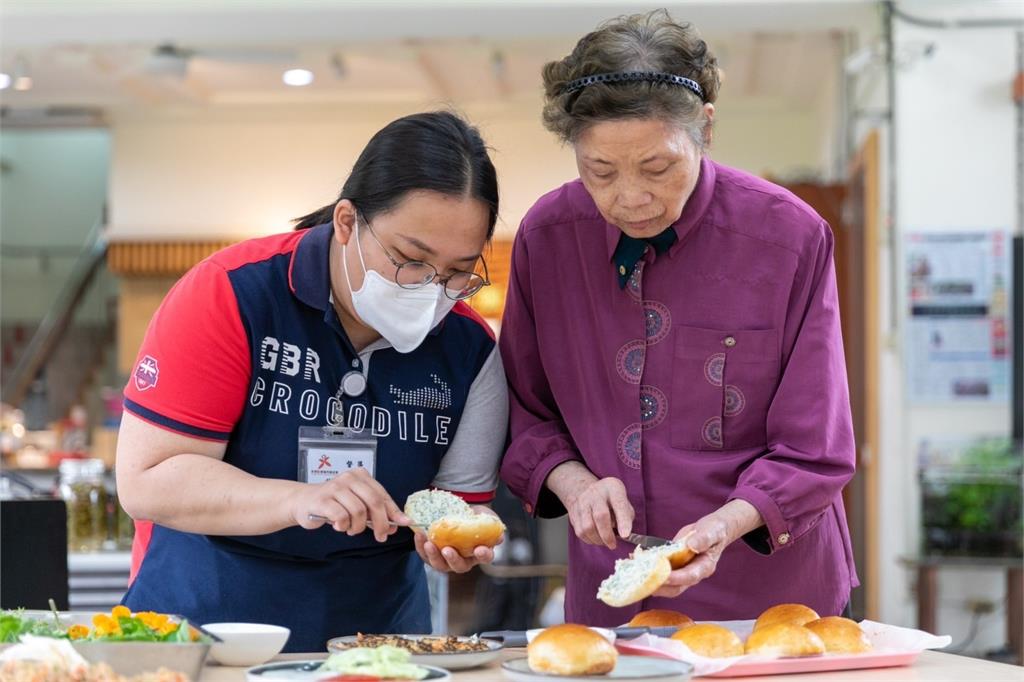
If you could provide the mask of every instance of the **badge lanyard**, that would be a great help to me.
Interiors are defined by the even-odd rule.
[[[359,468],[366,469],[371,477],[375,476],[377,438],[365,432],[355,433],[343,427],[327,426],[304,426],[299,428],[298,447],[298,469],[300,482],[321,483],[329,480],[348,470]]]
[[[300,482],[321,483],[331,479],[348,470],[362,467],[374,478],[378,439],[364,430],[356,433],[342,425],[304,426],[298,429],[298,472]],[[342,396],[357,397],[363,395],[367,387],[367,379],[360,370],[352,370],[343,375],[336,397],[340,403]]]

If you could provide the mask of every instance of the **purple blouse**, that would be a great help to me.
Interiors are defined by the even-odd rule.
[[[579,179],[542,197],[530,210],[517,233],[500,344],[511,395],[511,444],[502,464],[502,477],[531,513],[554,517],[565,511],[543,483],[554,466],[573,459],[582,462],[597,476],[622,479],[636,513],[634,532],[671,538],[682,527],[738,497],[758,508],[767,526],[728,547],[714,575],[675,599],[653,598],[620,610],[596,601],[597,586],[633,547],[621,540],[615,551],[582,543],[570,530],[566,620],[597,625],[622,624],[643,608],[675,608],[696,619],[746,619],[779,602],[802,602],[826,616],[840,613],[857,581],[841,493],[854,472],[855,454],[838,308],[831,229],[812,209],[781,187],[704,158],[697,185],[675,226],[679,240],[657,259],[649,248],[623,291],[611,261],[621,231],[604,220]]]

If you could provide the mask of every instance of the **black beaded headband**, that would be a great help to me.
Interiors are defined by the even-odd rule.
[[[562,94],[571,94],[594,84],[603,83],[640,82],[663,83],[685,87],[696,94],[703,100],[704,96],[703,90],[697,82],[688,78],[673,74],[649,71],[630,71],[595,74],[570,81],[563,89]]]

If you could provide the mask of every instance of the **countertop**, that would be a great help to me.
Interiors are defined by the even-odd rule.
[[[934,651],[924,651],[913,665],[904,667],[854,671],[811,673],[792,675],[776,675],[769,678],[772,682],[838,682],[879,681],[948,682],[1000,682],[1005,681],[1024,682],[1024,668]],[[462,671],[452,671],[454,681],[495,682],[506,680],[497,662],[490,666]],[[244,682],[246,669],[215,666],[207,666],[199,682]],[[503,653],[504,659],[525,656],[525,649],[509,649]],[[301,660],[318,658],[323,655],[290,655],[280,657],[281,660],[297,659]],[[754,678],[733,678],[741,681]]]

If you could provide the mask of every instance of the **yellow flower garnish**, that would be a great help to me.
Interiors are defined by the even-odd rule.
[[[89,632],[89,628],[82,625],[74,625],[69,628],[68,633],[69,638],[73,640],[88,638]]]
[[[132,614],[130,610],[126,607],[122,605],[118,605],[112,609],[111,614],[114,619],[121,618],[130,618]]]
[[[97,634],[101,636],[121,633],[121,629],[117,621],[113,618],[105,614],[98,614],[93,617],[92,621]]]
[[[149,628],[155,631],[160,631],[169,621],[169,616],[152,612],[142,612],[135,615],[145,625]]]

